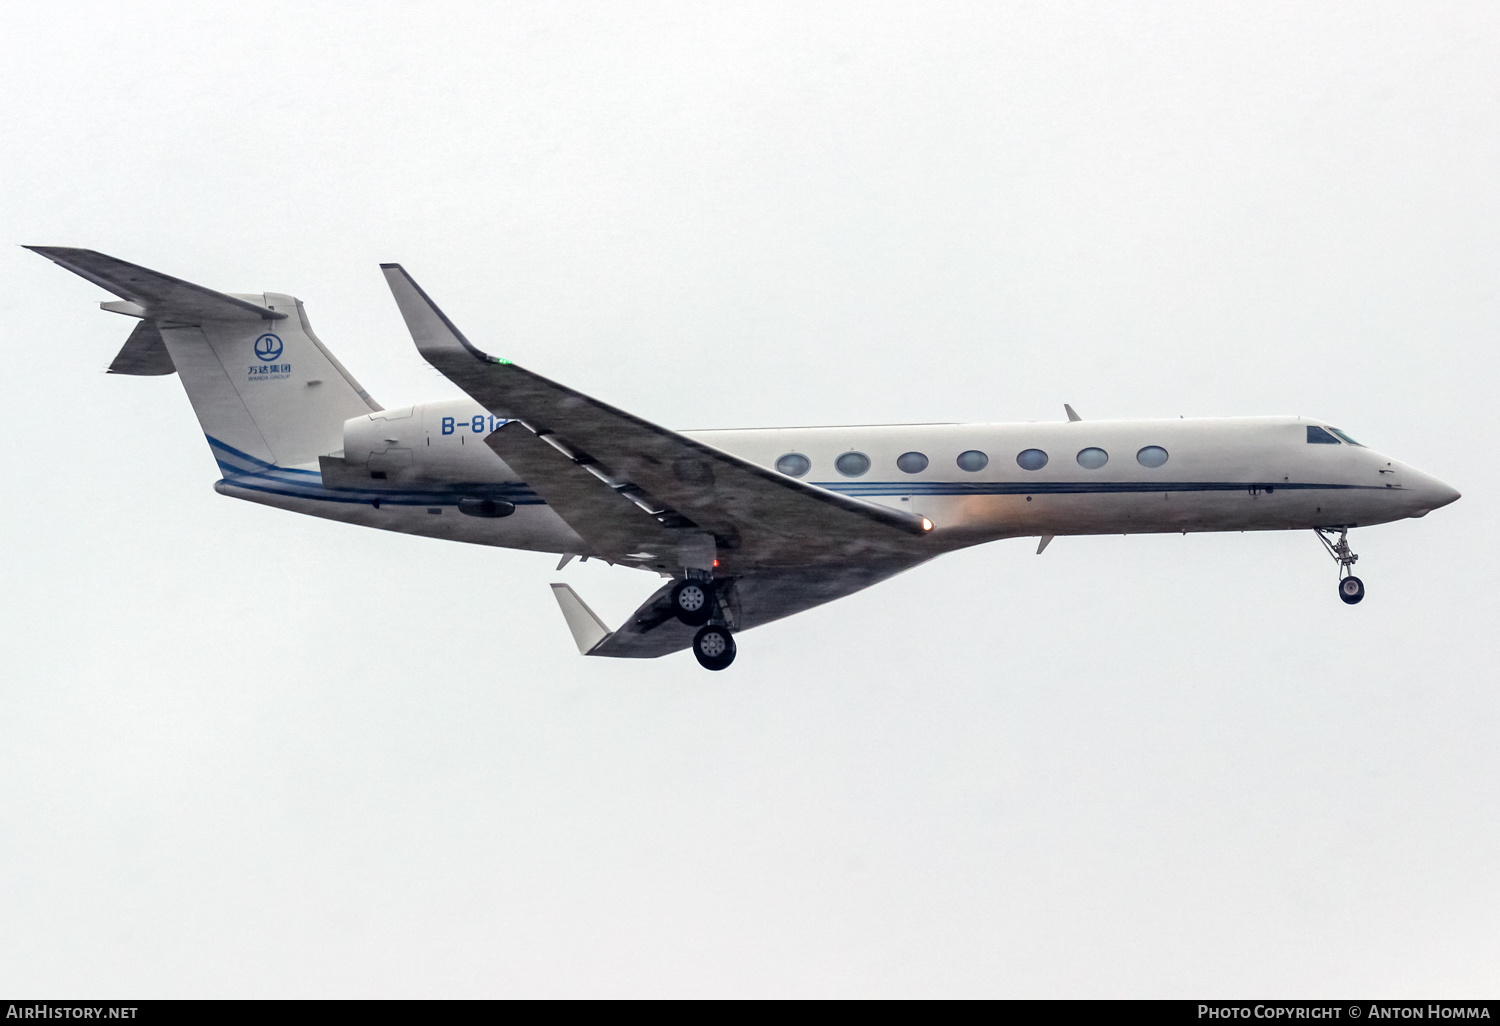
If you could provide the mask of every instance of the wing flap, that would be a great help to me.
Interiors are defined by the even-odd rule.
[[[703,557],[702,531],[667,527],[627,492],[614,487],[545,439],[529,431],[523,424],[512,421],[486,436],[485,443],[543,498],[551,508],[595,550],[590,554],[618,562],[643,564],[675,571],[685,566],[709,568],[713,557],[712,538],[707,539],[707,563]]]

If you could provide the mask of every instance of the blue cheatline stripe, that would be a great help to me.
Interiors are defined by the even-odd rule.
[[[281,496],[347,504],[367,504],[378,500],[383,505],[410,505],[417,506],[454,505],[462,498],[480,496],[508,501],[518,505],[544,505],[540,497],[525,483],[455,482],[423,489],[325,488],[319,472],[278,466],[247,454],[210,436],[206,436],[224,475],[223,483],[238,488]]]
[[[1320,483],[1248,482],[982,482],[973,484],[961,482],[844,482],[812,482],[817,486],[851,496],[919,495],[945,496],[1071,494],[1183,492],[1246,491],[1253,488],[1260,490],[1400,490],[1390,486]]]
[[[524,505],[546,504],[534,490],[523,483],[456,482],[419,490],[394,490],[367,488],[325,488],[320,472],[280,466],[247,454],[211,436],[206,437],[228,485],[269,494],[348,504],[362,504],[377,501],[392,505],[453,505],[461,498],[478,495]],[[1314,490],[1400,490],[1399,486],[1274,482],[1046,482],[828,481],[813,484],[851,497],[912,496],[965,496],[1229,492],[1276,489],[1303,491]]]
[[[482,493],[487,498],[502,498],[516,505],[544,505],[543,500],[533,494],[528,497],[505,495],[488,486],[483,490],[477,488],[463,496],[450,493],[390,492],[346,490],[279,488],[251,482],[244,477],[226,478],[221,483],[235,488],[275,495],[333,503],[368,505],[378,500],[382,506],[425,506],[456,505],[459,498]]]
[[[221,455],[222,453],[247,463],[250,467],[287,474],[294,474],[322,478],[318,472],[282,467],[273,463],[269,463],[235,448],[211,436],[204,435],[222,468],[231,469],[238,473],[246,473],[246,468],[227,464]]]

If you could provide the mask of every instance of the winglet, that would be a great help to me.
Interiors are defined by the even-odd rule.
[[[1082,419],[1070,405],[1065,403],[1064,408],[1068,418],[1069,422],[1080,422]]]
[[[430,363],[465,352],[481,361],[504,364],[509,362],[488,355],[473,345],[404,269],[400,264],[387,263],[380,265],[395,300],[419,351]]]
[[[581,654],[586,655],[612,634],[605,625],[569,585],[561,583],[552,583],[551,588]]]

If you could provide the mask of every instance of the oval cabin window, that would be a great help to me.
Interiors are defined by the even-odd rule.
[[[904,453],[896,459],[897,467],[902,471],[909,474],[919,473],[927,468],[929,464],[928,456],[920,452],[912,451]]]
[[[1160,446],[1145,446],[1137,454],[1137,459],[1140,464],[1148,468],[1157,468],[1165,464],[1169,457],[1168,452]]]
[[[1109,456],[1105,450],[1095,447],[1088,447],[1078,453],[1076,459],[1079,465],[1087,469],[1100,469],[1108,462]]]
[[[976,472],[984,469],[988,463],[988,456],[984,452],[976,450],[970,450],[962,453],[958,456],[956,461],[959,468],[967,472]]]
[[[856,477],[865,474],[870,468],[871,462],[868,456],[860,452],[846,452],[838,457],[835,462],[836,468],[840,474],[849,477]]]
[[[1048,455],[1042,450],[1033,448],[1024,450],[1017,455],[1016,462],[1022,469],[1033,471],[1040,470],[1048,464]]]
[[[788,476],[795,477],[800,477],[806,474],[811,468],[811,463],[808,457],[799,453],[789,453],[779,458],[776,462],[775,466],[778,471]]]

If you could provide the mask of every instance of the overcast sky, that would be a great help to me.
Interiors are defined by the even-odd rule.
[[[1477,996],[1500,990],[1500,699],[1495,666],[1500,307],[1500,6],[1491,3],[775,4],[19,4],[8,7],[0,79],[0,387],[10,438],[0,511],[0,992],[45,996],[500,996],[504,995]],[[853,597],[742,636],[733,669],[709,675],[686,653],[650,662],[580,659],[546,585],[565,579],[614,623],[657,585],[640,572],[368,531],[217,497],[217,470],[177,379],[104,376],[131,323],[94,307],[106,294],[18,245],[88,246],[216,289],[295,293],[324,341],[387,407],[458,394],[416,355],[376,265],[399,260],[478,345],[670,427],[1061,419],[1068,401],[1086,418],[1271,414],[1313,415],[1460,488],[1464,500],[1427,518],[1353,532],[1366,602],[1339,603],[1335,568],[1310,533],[1060,538],[1040,558],[1026,539],[956,553]]]

